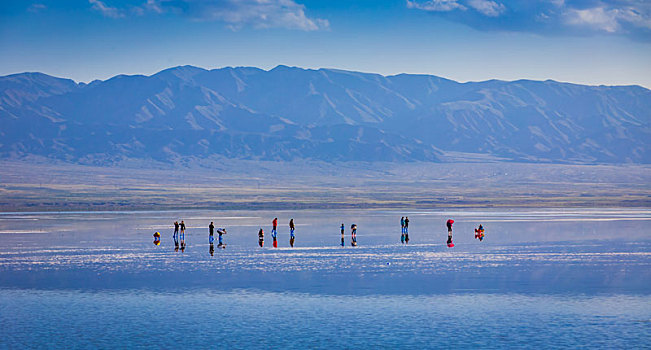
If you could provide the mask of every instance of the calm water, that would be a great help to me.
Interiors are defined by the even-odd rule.
[[[512,348],[553,347],[649,348],[651,336],[651,210],[584,210],[436,211],[282,211],[71,213],[0,213],[0,348],[208,347],[247,348]],[[227,248],[210,250],[207,229],[210,220],[228,229]],[[187,223],[186,251],[175,251],[171,223],[178,218]],[[410,216],[410,245],[401,245],[399,221],[402,215]],[[279,249],[271,248],[270,225],[274,216],[279,216]],[[296,247],[289,248],[287,223],[291,215],[296,223]],[[453,217],[455,248],[446,248],[447,231],[444,222]],[[473,229],[481,222],[487,230],[483,243],[474,239]],[[350,223],[358,224],[358,247],[350,247]],[[339,224],[346,223],[346,247],[340,247]],[[265,248],[257,247],[257,230],[265,228]],[[152,233],[162,232],[162,244],[154,246]]]

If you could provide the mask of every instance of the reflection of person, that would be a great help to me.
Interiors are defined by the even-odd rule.
[[[264,243],[264,232],[262,228],[261,227],[258,233],[259,241],[259,246],[262,247],[263,247]]]
[[[408,217],[405,217],[404,229],[405,235],[404,239],[406,244],[408,244],[409,240],[409,235],[408,231],[409,219]]]
[[[209,252],[211,256],[214,256],[214,244],[211,242],[210,241],[209,248]]]
[[[272,229],[271,234],[273,241],[273,247],[276,248],[277,248],[277,218],[274,218],[272,222]]]
[[[480,240],[481,241],[483,240],[484,236],[484,229],[482,225],[480,224],[478,228],[475,229],[475,238]]]
[[[357,245],[356,236],[357,226],[356,224],[352,224],[351,227],[351,244],[352,246],[356,246]]]
[[[454,220],[450,219],[448,220],[447,220],[446,224],[448,231],[448,238],[447,243],[450,244],[452,243],[452,226],[454,222]]]
[[[178,252],[179,250],[179,245],[178,236],[174,236],[173,239],[174,237],[175,248],[175,252]]]
[[[289,222],[290,234],[290,246],[293,247],[294,245],[295,237],[294,233],[295,229],[294,221],[292,217]]]
[[[154,236],[154,240],[153,243],[158,246],[161,243],[160,238],[161,236],[159,232],[156,232],[152,235]]]
[[[344,244],[345,228],[344,223],[342,223],[340,228],[341,230],[341,245],[343,248]]]
[[[274,218],[272,222],[272,237],[274,237],[275,239],[277,232],[277,218]]]

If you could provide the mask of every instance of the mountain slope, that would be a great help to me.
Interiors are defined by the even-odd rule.
[[[152,159],[167,162],[186,157],[202,158],[220,156],[228,158],[281,160],[312,159],[331,161],[437,161],[450,159],[450,155],[499,158],[508,160],[577,163],[650,163],[651,115],[651,91],[637,86],[612,87],[575,85],[550,81],[491,81],[463,84],[434,76],[405,74],[390,76],[327,69],[309,70],[279,66],[269,71],[246,67],[209,70],[188,66],[166,69],[151,76],[117,76],[108,80],[82,84],[37,73],[27,73],[0,77],[0,158],[15,158],[34,155],[80,162],[110,162],[124,158]]]

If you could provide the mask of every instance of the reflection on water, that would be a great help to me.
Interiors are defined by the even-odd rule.
[[[488,211],[367,211],[351,210],[295,211],[71,213],[0,213],[0,334],[0,344],[16,347],[110,347],[118,342],[123,347],[174,347],[181,337],[186,347],[323,348],[421,348],[444,347],[487,348],[524,347],[645,347],[651,335],[651,230],[651,210],[582,210]],[[277,248],[262,243],[266,226],[274,216],[284,221],[294,217],[300,242],[292,248],[289,244],[292,232],[286,227],[277,231]],[[210,221],[228,229],[228,249],[220,249],[217,255],[207,227]],[[401,216],[409,216],[409,244],[402,244]],[[448,248],[446,220],[454,217],[454,248]],[[358,246],[352,246],[352,227],[343,245],[344,231],[355,222]],[[182,216],[187,229],[175,235],[173,223]],[[146,338],[141,335],[153,325],[161,336]],[[482,242],[476,237],[480,223],[484,234]],[[152,245],[152,232],[160,233]]]
[[[88,275],[114,274],[111,280],[100,279],[93,285],[115,288],[140,281],[144,289],[151,283],[160,284],[138,275],[143,271],[184,272],[187,277],[183,285],[172,279],[164,280],[167,288],[217,285],[221,288],[260,288],[282,291],[272,274],[290,274],[283,286],[304,292],[325,291],[336,294],[340,291],[368,294],[370,287],[377,293],[421,293],[465,290],[476,291],[485,290],[535,292],[649,292],[647,280],[651,279],[651,235],[648,229],[651,210],[579,210],[572,212],[535,210],[528,217],[524,211],[434,212],[346,211],[321,211],[269,212],[167,212],[68,214],[13,214],[20,220],[13,220],[10,214],[1,214],[0,231],[25,230],[48,227],[50,231],[40,235],[14,233],[1,236],[5,244],[0,247],[0,272],[13,278],[0,278],[0,286],[25,286],[48,289],[49,285],[82,287]],[[288,243],[292,230],[278,229],[278,248],[263,245],[265,217],[282,219],[291,215],[295,220],[301,244],[291,248]],[[229,249],[220,251],[219,259],[213,259],[215,246],[210,241],[208,225],[212,220],[220,227],[228,227]],[[351,227],[349,242],[355,236],[359,238],[357,247],[341,246],[341,225],[347,221]],[[400,217],[407,214],[409,218],[409,245],[401,245]],[[152,247],[150,226],[166,222],[168,229],[160,229],[160,247]],[[445,247],[448,236],[446,220],[454,216],[454,248]],[[173,224],[181,214],[185,218],[201,218],[180,221],[188,228],[175,234]],[[513,216],[527,222],[486,223],[487,218],[506,219]],[[538,221],[546,215],[550,218],[571,217],[577,221]],[[474,238],[480,222],[485,234],[483,241]],[[617,218],[619,221],[599,221],[600,218]],[[31,277],[42,272],[43,278],[35,279]],[[111,220],[97,220],[96,215]],[[24,221],[27,216],[37,221]],[[391,283],[398,278],[402,284]]]
[[[289,293],[273,293],[239,290],[225,293],[208,290],[189,291],[182,294],[135,291],[131,290],[98,292],[18,290],[0,290],[0,343],[12,347],[88,348],[135,348],[174,348],[181,344],[188,348],[261,348],[295,349],[316,348],[393,349],[460,348],[483,349],[524,348],[647,348],[651,330],[651,298],[647,296],[560,296],[505,294],[454,294],[423,296],[383,295],[357,296],[335,296]]]

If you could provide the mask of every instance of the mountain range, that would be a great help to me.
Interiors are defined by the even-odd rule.
[[[332,69],[313,70],[282,66],[267,71],[249,67],[225,68],[210,70],[181,65],[152,75],[121,75],[85,84],[40,73],[23,73],[0,77],[0,159],[17,159],[34,156],[80,163],[104,164],[126,159],[135,159],[174,162],[187,157],[201,159],[215,157],[222,159],[352,161],[424,161],[487,160],[581,164],[604,163],[651,163],[651,90],[637,86],[588,86],[552,81],[489,81],[461,83],[435,76],[404,74],[390,76]]]

